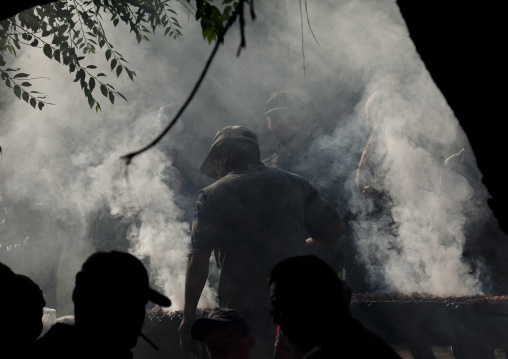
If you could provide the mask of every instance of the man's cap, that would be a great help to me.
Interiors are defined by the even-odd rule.
[[[217,132],[213,140],[210,152],[200,168],[200,171],[204,174],[212,178],[217,179],[216,169],[214,163],[215,158],[216,154],[214,151],[214,146],[223,141],[228,140],[240,140],[249,141],[259,146],[257,136],[252,130],[244,126],[228,126]]]
[[[92,298],[106,300],[123,300],[128,301],[133,300],[150,301],[164,307],[169,307],[171,303],[170,299],[150,287],[148,273],[142,262],[134,256],[125,252],[112,251],[108,252],[97,252],[91,255],[83,264],[81,270],[76,276],[76,283],[73,295],[73,299],[75,303],[83,299],[84,303],[87,299]]]
[[[204,318],[198,318],[191,327],[191,334],[192,338],[199,341],[204,341],[205,337],[215,328],[228,325],[236,325],[238,328],[242,336],[246,336],[250,331],[249,325],[244,317],[236,310],[228,308],[223,309],[217,308],[212,310],[208,316]]]
[[[305,106],[309,101],[302,92],[295,89],[287,89],[272,93],[266,104],[265,108],[264,117],[270,113],[275,111],[291,109],[296,110],[303,110]]]

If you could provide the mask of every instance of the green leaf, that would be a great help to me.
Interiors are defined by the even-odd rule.
[[[117,60],[115,59],[114,58],[111,62],[111,70],[113,70],[115,68],[117,64]]]
[[[110,56],[111,58],[112,53],[111,49],[108,49],[105,54],[107,60],[109,60]]]
[[[107,87],[103,84],[101,84],[100,89],[102,94],[106,97],[108,97],[108,92]]]
[[[99,104],[100,103],[96,102],[96,113],[101,109]]]
[[[114,104],[114,94],[111,92],[109,92],[109,99],[112,104]]]
[[[98,67],[94,65],[89,65],[85,67],[91,69],[95,69]]]
[[[86,78],[86,74],[84,70],[85,69],[80,69],[78,72],[78,74],[79,78],[84,79]]]
[[[99,45],[101,49],[105,44],[105,40],[103,39],[101,41],[100,39]]]
[[[32,86],[31,83],[27,82],[23,82],[21,85],[25,87],[29,87]]]
[[[115,19],[113,22],[114,26],[116,27],[119,22],[119,19]]]
[[[89,84],[90,92],[91,90],[92,92],[95,87],[95,80],[92,76],[89,80]]]
[[[123,68],[120,64],[116,69],[117,77],[121,74]]]
[[[60,51],[56,50],[55,50],[53,55],[55,60],[58,62],[60,62]]]
[[[44,108],[44,103],[43,102],[39,102],[38,105],[39,110],[42,110],[43,106]]]
[[[133,75],[132,71],[131,71],[127,68],[125,68],[127,73],[128,73],[128,75],[132,82],[133,80],[134,82],[133,78]]]
[[[21,99],[21,88],[17,85],[16,85],[13,90],[15,95],[20,99]]]
[[[30,45],[34,47],[36,47],[38,45],[39,41],[36,39],[34,39],[34,40]]]
[[[53,38],[52,43],[53,44],[57,45],[61,43],[62,42],[62,38],[58,36],[55,35]]]
[[[94,103],[95,105],[95,101],[94,99],[91,95],[90,93],[87,97],[88,97],[88,102],[90,106],[90,108],[93,108]]]
[[[29,98],[29,94],[27,92],[23,91],[22,95],[22,99],[26,101],[28,104]]]
[[[117,92],[118,95],[122,97],[125,101],[128,101],[126,97],[119,92]]]
[[[75,65],[72,61],[69,65],[69,69],[70,73],[74,72],[75,70]]]
[[[50,45],[49,44],[45,44],[43,48],[43,51],[46,56],[51,59],[52,57],[52,50]]]
[[[10,80],[8,79],[6,79],[5,82],[6,86],[10,88],[11,86]]]
[[[13,76],[15,78],[25,78],[29,76],[29,74],[23,73],[19,73]]]
[[[103,73],[99,73],[98,75],[97,73],[97,77],[98,77],[105,76],[103,77],[107,76]]]
[[[30,100],[30,104],[35,110],[37,102],[34,98],[33,98],[31,98]]]

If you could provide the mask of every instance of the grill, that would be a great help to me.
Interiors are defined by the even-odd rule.
[[[351,305],[351,311],[364,325],[378,334],[386,341],[392,345],[408,347],[414,359],[436,358],[431,347],[443,346],[452,347],[453,355],[456,359],[471,359],[494,358],[494,352],[499,353],[501,349],[508,354],[508,295],[498,296],[440,297],[416,293],[407,296],[393,294],[354,294]]]
[[[364,325],[378,334],[387,342],[398,349],[407,347],[404,358],[425,359],[451,358],[460,359],[494,359],[507,358],[503,353],[508,353],[508,295],[496,296],[442,297],[415,293],[411,295],[387,294],[367,294],[353,294],[350,308],[353,316],[359,319]],[[134,353],[143,351],[143,358],[160,358],[165,353],[170,354],[172,358],[183,358],[179,345],[177,330],[182,318],[182,311],[166,313],[158,307],[148,311],[143,331],[161,350],[156,352],[140,339]],[[438,356],[436,347],[452,347],[447,355]],[[197,343],[194,352],[196,357],[206,358],[203,349]],[[198,310],[198,317],[205,316],[209,313],[210,309]]]

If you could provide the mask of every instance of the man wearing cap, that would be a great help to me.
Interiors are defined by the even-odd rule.
[[[75,325],[56,323],[46,334],[34,344],[34,357],[69,358],[132,358],[131,348],[135,347],[145,316],[145,305],[149,300],[156,304],[166,307],[171,306],[171,301],[166,297],[150,288],[148,274],[142,262],[132,255],[124,252],[113,251],[93,253],[82,265],[81,271],[77,273],[75,287],[73,293]]]
[[[255,346],[255,340],[246,319],[236,310],[228,308],[222,309],[216,308],[207,317],[197,319],[194,323],[191,329],[191,335],[193,339],[204,342],[208,355],[210,359],[249,359],[252,348]]]
[[[200,170],[217,181],[201,191],[196,203],[186,277],[184,315],[179,331],[182,348],[190,347],[190,328],[196,316],[196,308],[208,275],[210,253],[214,252],[217,265],[221,270],[218,288],[218,301],[221,308],[227,307],[236,309],[246,317],[250,324],[257,343],[255,350],[260,358],[273,354],[275,328],[269,317],[270,309],[265,279],[271,268],[282,259],[311,252],[323,251],[338,240],[345,232],[344,222],[335,210],[317,192],[308,182],[299,176],[276,168],[268,168],[260,162],[260,152],[256,134],[245,126],[228,126],[217,133],[213,141],[211,150]]]

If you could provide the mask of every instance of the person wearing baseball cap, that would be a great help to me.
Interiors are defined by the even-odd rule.
[[[148,273],[141,261],[129,253],[117,251],[96,252],[89,256],[76,276],[76,280],[72,298],[74,302],[74,325],[57,323],[40,339],[34,344],[34,355],[43,357],[62,358],[132,358],[131,348],[135,346],[140,335],[145,316],[145,305],[150,301],[160,306],[167,307],[171,305],[170,299],[150,287]]]
[[[249,359],[252,348],[255,346],[255,340],[246,319],[236,310],[228,308],[222,309],[217,307],[206,317],[197,319],[192,326],[191,331],[192,338],[198,341],[204,342],[208,354],[210,359]]]
[[[344,223],[338,213],[318,193],[307,181],[299,176],[280,169],[266,167],[260,160],[260,152],[257,135],[248,127],[236,125],[226,127],[216,133],[209,153],[201,167],[201,172],[217,181],[201,190],[196,202],[189,249],[185,288],[185,298],[182,323],[179,328],[180,344],[185,349],[192,348],[191,326],[196,319],[197,305],[208,276],[210,256],[213,251],[220,272],[217,292],[219,308],[234,308],[246,318],[256,339],[252,357],[273,357],[276,328],[269,315],[270,309],[265,279],[271,268],[282,259],[311,251],[325,250],[344,234]]]

